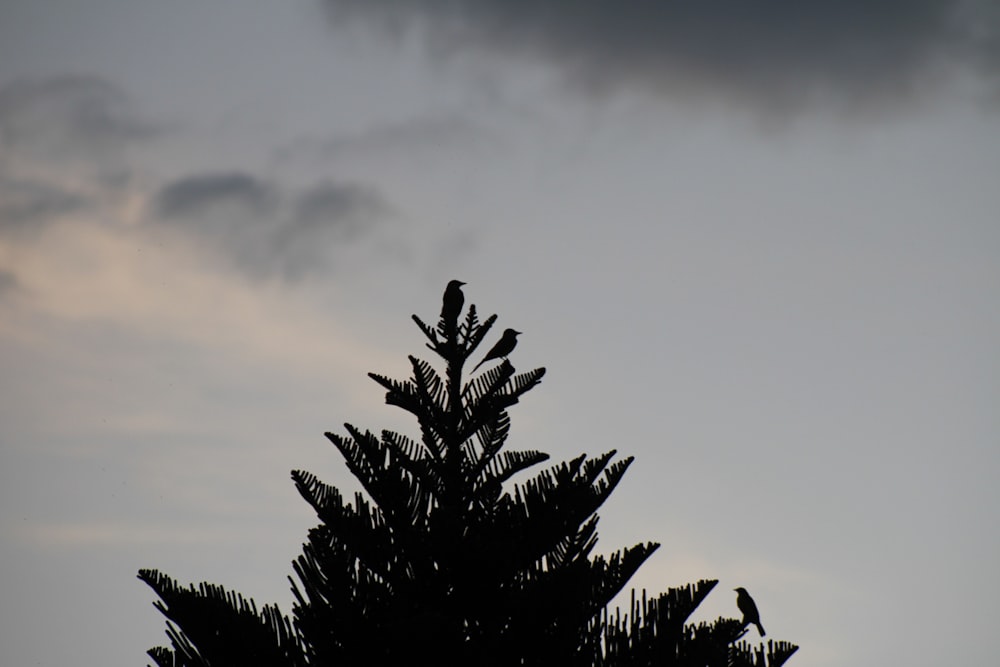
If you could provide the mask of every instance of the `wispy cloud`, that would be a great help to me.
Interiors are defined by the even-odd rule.
[[[18,288],[18,281],[14,273],[0,268],[0,297]]]
[[[233,207],[242,215],[257,217],[273,214],[277,200],[277,188],[273,185],[246,173],[230,172],[190,175],[167,184],[157,193],[154,204],[157,216],[170,219],[193,219],[210,218],[220,207]]]
[[[391,213],[392,208],[376,189],[360,184],[325,181],[300,191],[293,190],[276,181],[259,177],[246,172],[192,174],[165,185],[153,196],[150,216],[153,222],[183,227],[189,233],[227,253],[242,270],[257,278],[279,277],[297,279],[327,265],[329,260],[341,246],[354,244],[362,240]]]
[[[97,76],[66,75],[44,79],[21,79],[0,87],[0,235],[8,237],[35,233],[58,221],[120,204],[123,198],[129,197],[133,167],[130,148],[161,134],[161,129],[136,111],[124,91],[106,79]]]
[[[396,157],[402,155],[439,155],[443,152],[496,144],[496,137],[490,128],[461,113],[441,113],[410,117],[399,121],[373,125],[360,132],[329,137],[305,137],[292,142],[276,151],[275,158],[280,161],[295,157],[317,160],[331,160],[369,156],[386,157]]]
[[[167,183],[142,170],[130,148],[162,133],[162,129],[134,109],[125,90],[98,76],[67,75],[52,78],[19,80],[0,88],[0,235],[17,244],[21,252],[31,252],[30,235],[61,221],[85,219],[121,230],[131,224],[167,227],[231,262],[242,274],[257,278],[297,279],[329,266],[338,249],[362,242],[393,210],[378,190],[363,184],[326,181],[305,189],[293,188],[274,178],[258,175],[252,170],[205,171],[195,168]]]
[[[941,75],[958,70],[994,80],[1000,68],[1000,8],[987,0],[853,0],[825,3],[790,0],[706,0],[698,2],[683,0],[614,3],[601,0],[558,0],[530,3],[501,0],[475,0],[459,3],[437,0],[323,0],[336,25],[360,18],[391,29],[386,34],[399,35],[412,25],[427,31],[428,41],[440,55],[475,50],[517,58],[528,57],[555,65],[573,82],[592,92],[637,87],[678,99],[722,96],[758,109],[786,110],[817,103],[867,106],[906,102]]]
[[[363,231],[363,226],[387,212],[387,204],[374,189],[360,185],[324,182],[305,191],[296,197],[293,208],[291,222],[288,228],[292,233],[303,232],[308,233],[324,227],[332,227],[339,237],[347,239]]]
[[[6,180],[0,175],[0,234],[24,231],[47,223],[57,218],[86,208],[90,202],[87,197],[79,193],[67,190],[51,184],[35,181]]]
[[[127,95],[115,85],[101,77],[88,75],[68,75],[54,78],[16,80],[0,89],[0,144],[6,152],[29,156],[98,158],[125,148],[128,144],[154,137],[159,132],[155,125],[140,118],[134,110]]]

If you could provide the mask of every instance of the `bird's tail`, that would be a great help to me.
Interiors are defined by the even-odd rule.
[[[756,626],[759,632],[760,637],[762,637],[766,636],[766,633],[762,625],[758,622],[757,621]]]

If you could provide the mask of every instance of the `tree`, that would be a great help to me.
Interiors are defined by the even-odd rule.
[[[518,484],[513,477],[549,459],[543,451],[508,451],[509,409],[542,380],[544,367],[518,374],[508,359],[514,338],[487,353],[501,362],[469,375],[464,369],[497,320],[496,314],[480,321],[475,305],[465,309],[459,281],[452,281],[445,293],[441,317],[435,328],[412,316],[431,349],[443,362],[443,377],[429,362],[410,356],[412,376],[404,382],[369,373],[386,391],[386,402],[412,414],[420,425],[418,439],[384,429],[379,435],[345,423],[346,434],[326,433],[364,489],[348,504],[338,490],[305,471],[291,472],[298,490],[320,518],[293,567],[296,578],[291,580],[295,602],[291,619],[271,605],[258,610],[254,602],[213,584],[183,587],[157,570],[141,570],[138,576],[160,596],[156,606],[167,618],[171,648],[157,647],[148,653],[160,667],[251,665],[584,665],[781,665],[798,647],[784,642],[769,642],[767,650],[734,643],[747,631],[735,618],[686,626],[687,619],[718,582],[708,580],[635,601],[624,616],[607,612],[609,603],[659,545],[643,543],[606,555],[595,555],[597,511],[622,478],[633,458],[616,458],[616,451],[559,463]]]

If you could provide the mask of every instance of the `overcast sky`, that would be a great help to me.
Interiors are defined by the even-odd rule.
[[[637,460],[601,513],[601,551],[652,539],[663,544],[634,581],[654,592],[707,577],[721,580],[694,620],[737,615],[733,588],[744,585],[756,599],[769,637],[800,643],[799,667],[994,664],[1000,613],[1000,410],[1000,8],[989,0],[610,2],[583,0],[262,1],[11,0],[0,7],[0,663],[124,667],[148,663],[144,650],[167,642],[152,591],[134,578],[138,567],[157,567],[184,582],[210,580],[290,611],[287,575],[314,518],[287,476],[304,467],[349,492],[358,488],[323,433],[343,424],[416,431],[364,373],[408,374],[406,355],[427,353],[410,313],[434,320],[448,279],[464,279],[468,301],[524,333],[512,361],[517,368],[548,367],[545,381],[512,410],[511,448],[547,450],[557,460],[614,449]]]

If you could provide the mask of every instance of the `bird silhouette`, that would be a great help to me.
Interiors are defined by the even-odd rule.
[[[442,302],[441,317],[446,323],[450,323],[456,322],[461,313],[464,303],[464,295],[460,288],[467,283],[457,280],[451,280],[448,284],[444,293]]]
[[[752,623],[756,625],[760,636],[764,637],[766,634],[764,629],[760,622],[760,616],[756,604],[745,588],[739,587],[734,589],[737,593],[737,605],[739,609],[743,614],[743,628]]]
[[[488,361],[508,356],[513,350],[517,343],[516,337],[522,332],[507,328],[500,339],[480,362],[473,368],[473,373],[484,363]]]

